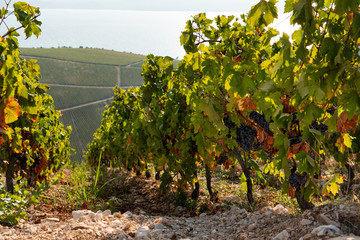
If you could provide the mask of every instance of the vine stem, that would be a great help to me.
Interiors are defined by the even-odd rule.
[[[6,27],[9,29],[4,21],[7,17],[11,15],[13,13],[11,13],[6,16],[4,15],[1,20],[0,25],[4,23],[5,23]],[[5,11],[7,11],[10,3],[11,1],[11,0],[8,2],[5,0],[4,0],[6,4]]]
[[[24,27],[26,26],[22,25],[18,27],[9,31],[5,34],[1,37],[4,38],[8,35],[22,28],[26,28]],[[36,18],[40,16],[41,15],[37,15],[35,16],[30,20],[31,22],[35,20]]]
[[[246,178],[247,188],[247,196],[249,204],[251,205],[255,202],[254,201],[252,193],[252,180],[251,178],[249,169],[247,167],[247,161],[244,153],[244,158],[243,158],[239,149],[237,147],[233,152],[238,160],[241,166],[243,172]]]

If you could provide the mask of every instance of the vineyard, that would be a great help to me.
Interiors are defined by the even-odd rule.
[[[282,192],[296,198],[299,208],[303,211],[314,208],[314,199],[318,201],[338,194],[345,180],[347,192],[354,183],[354,170],[359,163],[359,101],[360,15],[358,1],[286,1],[285,12],[292,12],[291,23],[301,27],[290,36],[284,34],[278,38],[278,31],[267,26],[277,17],[276,1],[261,1],[239,19],[232,16],[220,16],[209,20],[203,12],[187,22],[180,39],[186,53],[175,70],[171,58],[149,55],[142,67],[143,87],[126,90],[116,89],[113,102],[103,115],[102,125],[95,134],[86,156],[89,164],[95,167],[100,163],[113,168],[132,169],[140,174],[152,168],[161,183],[161,189],[166,192],[175,187],[177,199],[199,198],[199,172],[204,166],[207,187],[210,198],[216,201],[218,192],[212,190],[212,174],[218,164],[227,168],[241,166],[241,181],[245,184],[249,206],[256,202],[254,195],[254,184],[266,185],[268,175],[275,176],[281,183]],[[337,169],[325,175],[323,169],[330,161],[335,161],[339,170],[345,166],[348,171],[341,175]],[[325,184],[318,184],[326,178]]]
[[[179,40],[187,54],[179,62],[169,57],[148,55],[140,68],[138,61],[143,60],[142,56],[133,55],[127,60],[119,61],[112,57],[92,59],[111,68],[107,73],[108,80],[78,86],[69,82],[70,76],[60,82],[49,80],[49,85],[40,82],[39,66],[32,60],[27,60],[20,56],[16,29],[11,27],[0,39],[0,85],[2,89],[0,107],[0,171],[5,174],[6,191],[2,186],[0,196],[0,223],[15,226],[25,215],[25,208],[44,197],[41,193],[53,183],[68,181],[59,190],[68,203],[58,207],[55,198],[48,197],[52,203],[51,209],[67,213],[74,209],[110,208],[131,216],[130,207],[145,206],[147,211],[169,211],[169,215],[181,212],[180,217],[207,212],[218,216],[230,198],[227,194],[236,195],[240,207],[253,213],[262,204],[271,200],[292,202],[295,212],[311,215],[311,210],[328,201],[338,202],[341,195],[359,201],[360,188],[358,172],[360,163],[360,98],[360,1],[286,0],[285,11],[291,14],[290,22],[299,27],[292,35],[282,34],[269,26],[277,16],[276,0],[262,0],[247,13],[240,16],[218,16],[210,20],[203,12],[188,20]],[[18,1],[14,6],[14,13],[27,37],[40,35],[39,9]],[[84,61],[93,57],[88,49],[76,49],[78,56],[69,54],[70,48],[56,49],[61,58],[82,63],[64,63],[58,71],[76,67],[90,75],[101,68],[91,67]],[[70,141],[76,142],[81,150],[87,150],[83,164],[74,164],[72,174],[62,181],[55,173],[63,166],[68,166],[71,152]],[[39,57],[40,63],[45,69],[59,60],[44,61],[54,49],[48,50],[43,56],[38,49],[26,49],[22,54]],[[90,119],[100,120],[104,101],[110,105],[103,113],[100,126],[92,136],[84,130],[97,127]],[[352,220],[344,220],[355,234],[360,234],[358,215]],[[63,110],[63,120],[76,129],[70,138],[71,126],[65,129],[60,120],[60,112],[56,108]],[[280,209],[281,214],[289,213],[280,207],[271,208],[263,216],[268,217]],[[9,2],[1,12],[2,24],[8,15]],[[228,206],[235,215],[244,214],[245,210]],[[125,228],[131,238],[136,236],[130,226]],[[260,214],[260,210],[248,216],[250,220]],[[110,89],[114,76],[118,86]],[[61,100],[56,104],[48,93]],[[206,207],[202,203],[204,196],[209,199]],[[79,96],[79,87],[88,93]],[[91,142],[87,147],[82,143],[84,139]],[[327,225],[333,224],[330,219],[324,219]],[[125,202],[121,207],[115,204],[120,201]],[[158,206],[152,209],[153,199]],[[169,207],[171,200],[177,207]],[[246,231],[251,232],[251,221]],[[76,105],[69,103],[76,98]],[[177,239],[176,234],[167,238]],[[264,240],[268,233],[262,232]]]
[[[38,60],[38,64],[40,68],[43,75],[42,80],[48,84],[80,85],[102,86],[106,86],[113,87],[117,84],[117,72],[115,68],[111,66],[92,64],[73,62],[62,60],[52,59],[48,57],[42,58],[31,56],[24,56],[27,58],[33,58]],[[26,52],[28,51],[22,49],[21,53]]]
[[[143,81],[141,75],[141,61],[140,55],[94,49],[58,48],[52,48],[48,49],[44,48],[21,48],[19,53],[27,59],[31,58],[36,59],[41,71],[41,77],[40,82],[50,86],[48,93],[54,98],[55,108],[62,111],[61,121],[64,125],[72,127],[72,133],[70,137],[71,147],[75,149],[75,153],[71,155],[71,161],[81,162],[94,133],[100,125],[100,120],[105,109],[106,104],[111,101],[113,94],[113,87],[118,86],[125,88],[131,86],[140,86]],[[77,58],[73,58],[73,56],[81,53]],[[125,65],[116,65],[117,62]],[[81,55],[84,59],[78,59]],[[83,62],[77,62],[74,60],[80,60]],[[33,57],[27,54],[33,54]],[[108,59],[107,63],[104,59]]]

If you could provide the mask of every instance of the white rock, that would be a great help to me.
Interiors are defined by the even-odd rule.
[[[108,209],[103,212],[102,213],[103,216],[110,216],[111,214],[111,210]]]
[[[339,237],[328,239],[331,240],[360,240],[360,237],[356,236],[342,236],[344,237]]]
[[[136,236],[137,238],[150,237],[150,230],[148,226],[142,226],[138,228],[136,232]]]
[[[9,235],[13,233],[14,231],[15,233],[15,229],[7,229],[2,231],[1,230],[0,234],[7,235]]]
[[[319,214],[318,217],[319,222],[320,222],[327,225],[333,225],[337,227],[340,227],[340,224],[332,220],[325,215],[323,214]]]
[[[114,217],[121,218],[122,215],[121,212],[115,212],[113,215]]]
[[[267,206],[263,208],[260,210],[261,213],[265,213],[269,211],[272,211],[273,210],[271,206]]]
[[[339,233],[342,231],[339,228],[333,225],[323,225],[318,227],[314,229],[313,229],[311,233],[314,234],[316,234],[318,236],[324,236],[329,234],[330,233]]]
[[[268,211],[263,215],[268,216],[269,216],[273,214],[273,212],[272,211]]]
[[[303,227],[304,226],[312,224],[312,221],[308,219],[302,219],[300,223]]]
[[[75,210],[77,211],[72,211],[72,215],[74,220],[77,220],[81,217],[86,215],[90,215],[88,214],[92,212],[89,210]]]
[[[113,228],[117,228],[122,227],[121,221],[119,220],[115,220],[111,222],[110,226]]]
[[[281,232],[272,239],[275,240],[288,240],[290,236],[288,232],[289,231],[284,230]]]
[[[232,206],[230,210],[231,213],[235,215],[242,215],[246,213],[246,210],[244,209],[242,209],[236,206]]]
[[[79,225],[72,226],[71,229],[72,230],[87,229],[91,229],[91,226],[83,224],[77,224]]]
[[[45,221],[56,222],[60,222],[60,219],[58,218],[46,218]]]
[[[254,222],[252,225],[251,223],[248,227],[248,231],[252,231],[256,228],[256,224]]]
[[[165,217],[164,217],[158,222],[164,224],[165,225],[169,225],[167,226],[171,225],[169,219]]]
[[[132,218],[133,214],[129,211],[128,211],[123,214],[122,215],[127,218]]]
[[[71,226],[72,225],[68,224],[63,228],[63,231],[67,231],[71,230]]]
[[[166,226],[161,223],[157,223],[159,224],[156,224],[154,228],[157,229],[164,229],[165,227]]]
[[[155,239],[159,238],[159,235],[163,233],[163,230],[161,229],[155,229],[150,232],[151,237]]]
[[[283,205],[279,204],[277,205],[272,209],[273,211],[278,213],[281,214],[287,214],[288,212],[288,211]]]

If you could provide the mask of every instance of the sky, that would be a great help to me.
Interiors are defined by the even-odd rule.
[[[212,19],[219,14],[238,16],[242,13],[248,13],[252,6],[256,4],[261,0],[22,0],[32,5],[40,8],[41,14],[39,20],[43,22],[41,27],[42,32],[39,38],[32,38],[26,39],[24,35],[20,39],[20,47],[57,47],[64,46],[79,47],[79,46],[100,48],[144,54],[152,53],[163,56],[168,55],[174,58],[181,58],[185,53],[180,43],[179,38],[185,26],[185,22],[197,13],[206,12],[208,17]],[[288,22],[289,14],[282,14],[285,0],[279,0],[277,5],[279,16],[271,26],[280,31],[280,35],[285,32],[291,35],[293,28]],[[13,3],[20,0],[12,0]]]
[[[24,0],[34,6],[40,7],[42,9],[101,9],[132,10],[155,11],[209,11],[220,12],[225,11],[248,12],[252,6],[259,2],[259,0],[28,0],[29,1]],[[282,10],[284,5],[284,0],[280,0],[278,4],[280,9]]]

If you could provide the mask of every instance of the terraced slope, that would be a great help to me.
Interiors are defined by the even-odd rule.
[[[34,58],[38,60],[42,77],[41,82],[50,85],[48,93],[52,95],[54,99],[56,108],[62,111],[61,121],[67,126],[72,126],[73,131],[70,139],[72,146],[77,152],[71,156],[73,161],[81,161],[87,146],[91,141],[94,133],[99,126],[102,118],[102,114],[107,104],[111,102],[113,98],[113,87],[118,86],[124,88],[128,88],[131,86],[140,86],[143,82],[141,75],[141,68],[142,62],[145,56],[119,52],[95,49],[52,48],[51,49],[39,48],[28,48],[26,49],[21,49],[21,54],[26,58]]]

